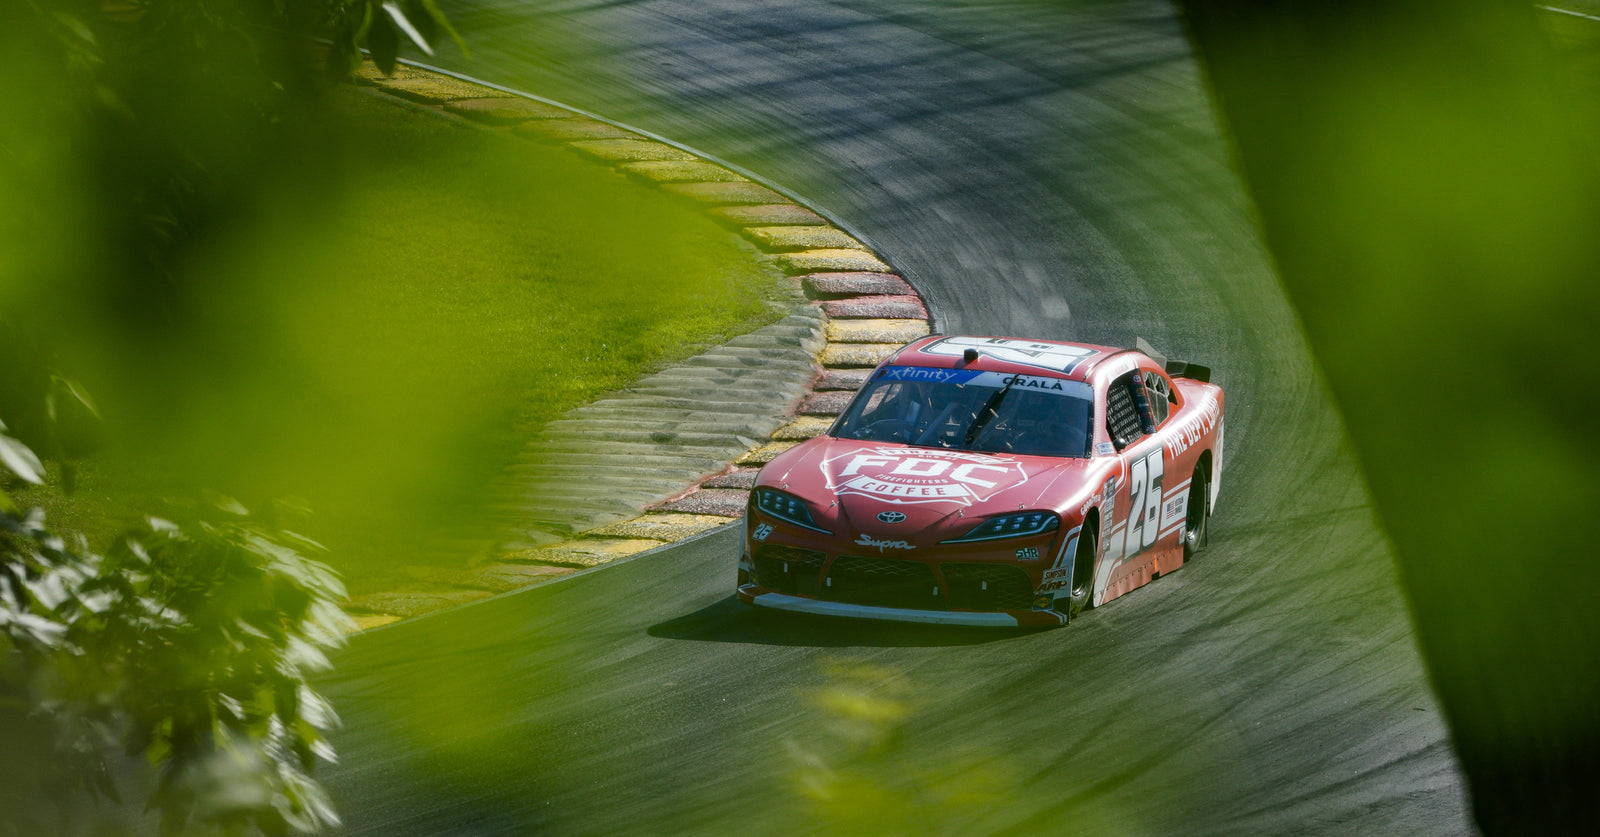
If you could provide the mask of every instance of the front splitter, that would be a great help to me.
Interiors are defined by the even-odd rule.
[[[752,604],[776,610],[852,618],[928,624],[944,624],[991,627],[1016,627],[1021,624],[1018,619],[1005,613],[992,612],[926,611],[850,604],[797,597],[776,593],[763,593],[750,599]]]

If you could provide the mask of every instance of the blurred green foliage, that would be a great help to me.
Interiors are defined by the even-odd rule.
[[[215,53],[184,47],[143,60],[110,57],[146,38],[100,22],[121,47],[98,49],[81,78],[39,59],[46,37],[11,39],[22,51],[0,50],[0,62],[29,81],[0,90],[16,165],[0,163],[0,359],[13,373],[0,387],[0,405],[23,439],[52,461],[51,487],[79,488],[72,498],[36,488],[25,499],[102,546],[128,522],[205,488],[261,505],[273,497],[300,496],[317,514],[307,525],[358,592],[393,585],[421,566],[464,562],[498,543],[476,512],[507,489],[495,479],[533,426],[646,372],[770,320],[774,277],[706,218],[557,149],[472,131],[380,97],[326,86],[300,41]],[[65,400],[68,422],[31,421],[51,392],[52,378],[80,382],[106,421]],[[34,428],[64,427],[62,443]]]
[[[336,603],[345,593],[329,568],[304,556],[321,549],[298,535],[250,519],[243,508],[227,500],[204,508],[182,526],[156,517],[125,533],[104,557],[90,550],[80,537],[65,537],[47,529],[38,509],[23,513],[0,492],[0,731],[0,832],[17,834],[125,832],[137,820],[131,809],[101,808],[88,803],[146,799],[165,833],[238,833],[250,827],[268,834],[314,830],[338,820],[311,772],[316,761],[334,758],[324,734],[338,721],[330,705],[308,684],[308,675],[328,668],[324,650],[340,645],[347,622]],[[0,452],[11,473],[27,481],[38,480],[41,466],[25,445],[0,435]]]
[[[1600,380],[1592,339],[1600,313],[1600,184],[1593,104],[1578,93],[1566,57],[1551,48],[1541,10],[1515,2],[1185,0],[1183,4],[1273,254],[1347,425],[1396,556],[1423,652],[1472,789],[1474,812],[1485,833],[1591,833],[1600,819],[1600,609],[1600,568],[1586,556],[1600,495],[1600,447],[1596,443]]]
[[[767,302],[780,286],[732,237],[705,217],[558,148],[471,130],[379,97],[350,92],[331,98],[340,146],[359,150],[325,180],[337,188],[312,199],[276,196],[251,227],[188,255],[186,274],[202,304],[185,327],[195,331],[176,346],[125,343],[97,330],[57,345],[109,416],[99,454],[81,463],[81,489],[70,499],[35,489],[26,498],[99,543],[132,516],[159,511],[166,499],[209,486],[259,505],[267,498],[298,496],[317,513],[307,525],[357,592],[395,584],[410,567],[465,561],[496,545],[475,511],[500,498],[496,477],[538,425],[641,374],[773,319]]]
[[[310,829],[333,818],[309,772],[333,713],[303,682],[337,638],[342,583],[309,553],[334,560],[289,527],[341,549],[340,565],[368,585],[383,584],[428,541],[472,533],[471,509],[532,424],[767,318],[774,277],[709,220],[562,151],[468,129],[373,94],[331,84],[356,45],[410,27],[428,41],[431,5],[207,0],[137,3],[23,1],[0,35],[0,416],[15,422],[0,448],[11,475],[0,513],[4,639],[0,641],[0,833],[114,830],[121,809],[77,806],[86,798],[150,799],[171,832]],[[332,65],[306,35],[335,37]],[[266,498],[304,496],[317,516]],[[247,500],[202,503],[208,489]],[[61,519],[94,539],[62,534]]]
[[[910,754],[904,737],[916,722],[917,703],[930,696],[895,668],[858,660],[837,658],[821,661],[821,683],[802,696],[810,734],[803,739],[789,738],[783,742],[792,765],[787,777],[792,792],[805,802],[806,821],[822,825],[828,833],[863,834],[970,834],[976,819],[1006,805],[1016,786],[1015,767],[1004,757],[965,750],[958,742],[944,753],[937,764],[922,764]]]

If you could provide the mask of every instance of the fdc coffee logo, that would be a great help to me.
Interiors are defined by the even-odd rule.
[[[876,448],[849,452],[822,461],[822,468],[829,489],[841,495],[857,494],[892,503],[951,503],[968,506],[1025,483],[1028,477],[1021,464],[1013,460],[967,452],[926,450],[909,451],[899,448]]]

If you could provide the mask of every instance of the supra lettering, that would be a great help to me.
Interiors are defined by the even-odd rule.
[[[882,540],[873,538],[862,533],[854,543],[858,545],[878,548],[882,552],[891,548],[905,550],[914,550],[914,546],[902,540]]]

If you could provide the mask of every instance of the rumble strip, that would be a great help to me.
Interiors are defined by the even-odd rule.
[[[526,139],[559,144],[643,183],[689,200],[757,248],[794,283],[795,297],[785,318],[576,410],[545,427],[519,459],[496,507],[504,539],[465,570],[433,573],[404,588],[359,596],[349,606],[361,630],[517,590],[696,535],[740,519],[757,469],[783,451],[826,430],[874,365],[903,344],[931,333],[929,312],[917,291],[867,245],[772,184],[653,135],[541,98],[421,65],[403,63],[387,78],[368,63],[356,76],[359,84],[436,112]]]

